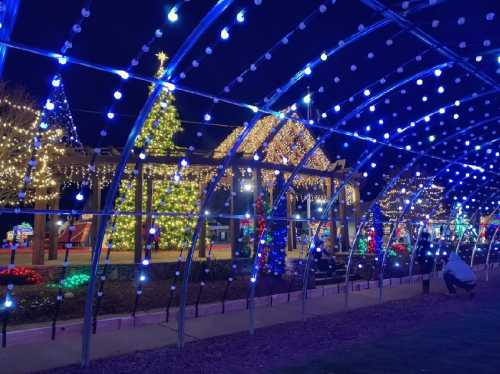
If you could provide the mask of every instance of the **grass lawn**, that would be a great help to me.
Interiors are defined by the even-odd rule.
[[[500,301],[497,297],[482,301],[475,308],[467,310],[463,313],[451,314],[447,319],[414,328],[370,343],[356,344],[346,349],[338,350],[327,355],[323,355],[300,366],[280,369],[273,372],[286,374],[299,373],[363,374],[412,373],[473,373],[477,374],[500,373]]]

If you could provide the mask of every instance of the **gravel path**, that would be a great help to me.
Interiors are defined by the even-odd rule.
[[[384,340],[415,334],[422,330],[437,327],[448,321],[457,320],[477,310],[493,299],[498,300],[500,279],[497,277],[487,285],[480,286],[474,299],[470,300],[464,295],[454,298],[439,294],[388,303],[340,314],[309,319],[306,323],[298,322],[287,323],[258,330],[254,337],[249,337],[248,333],[241,333],[189,343],[181,353],[173,346],[95,361],[90,369],[82,370],[75,366],[44,372],[45,373],[247,373],[259,373],[288,371],[300,373],[306,370],[301,366],[335,356],[343,351],[350,352],[354,344],[359,351],[359,346],[364,347],[368,355],[370,345]],[[318,370],[308,372],[343,373],[358,373],[358,371],[329,371],[325,365],[319,365]],[[408,372],[405,368],[401,367],[401,372]]]

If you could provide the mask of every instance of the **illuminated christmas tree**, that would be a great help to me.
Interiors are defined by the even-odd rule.
[[[411,203],[412,199],[417,191],[424,187],[423,191],[404,216],[406,220],[421,220],[432,213],[431,219],[438,220],[447,218],[447,211],[443,194],[444,188],[440,186],[433,184],[427,187],[428,181],[426,177],[418,176],[420,177],[400,178],[393,187],[380,202],[382,213],[390,219],[394,221],[400,216],[407,205]]]
[[[179,213],[183,214],[196,213],[198,208],[199,187],[197,182],[185,178],[184,172],[178,172],[177,166],[158,166],[148,165],[145,180],[152,177],[152,210],[158,212]],[[148,155],[162,155],[171,153],[180,149],[175,145],[173,137],[183,129],[174,102],[174,96],[169,90],[163,90],[154,105],[146,120],[142,130],[135,144],[136,150],[146,149]],[[155,222],[159,236],[159,249],[178,249],[192,239],[192,230],[197,222],[195,218],[183,216],[159,216]],[[135,234],[135,217],[129,216],[119,216],[116,220],[116,231],[113,237],[114,246],[119,250],[129,250],[134,248]],[[122,182],[116,203],[116,207],[123,211],[135,211],[135,181],[131,182],[125,178]],[[155,77],[163,76],[166,54],[160,53],[156,55],[161,63]],[[142,211],[146,212],[147,196],[147,188],[144,182],[142,202]]]
[[[453,212],[454,218],[452,224],[454,234],[455,232],[455,237],[458,239],[462,237],[469,226],[470,222],[468,218],[466,213],[464,212],[461,204],[457,203],[454,207]]]
[[[57,75],[53,80],[52,90],[42,112],[33,109],[34,102],[23,90],[9,91],[4,84],[0,86],[0,135],[1,139],[0,156],[0,205],[18,205],[22,199],[23,203],[32,204],[36,201],[50,201],[58,196],[59,192],[55,178],[54,163],[63,156],[71,143],[70,138],[76,136],[76,129],[73,123],[61,78]],[[21,193],[25,198],[20,198]]]

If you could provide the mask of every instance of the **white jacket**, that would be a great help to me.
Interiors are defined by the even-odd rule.
[[[445,273],[449,273],[462,282],[469,283],[476,283],[476,276],[471,267],[464,262],[459,256],[459,255],[454,252],[452,252],[449,257],[447,264],[444,266],[443,271]]]

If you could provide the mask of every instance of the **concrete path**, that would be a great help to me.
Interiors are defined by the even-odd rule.
[[[21,344],[15,345],[0,350],[0,373],[12,374],[19,373],[25,373],[80,363],[80,335],[60,336],[56,341]],[[114,356],[122,354],[176,344],[177,340],[177,328],[176,321],[168,322],[112,331],[99,331],[92,339],[92,359]],[[241,310],[220,314],[210,315],[186,321],[186,342],[211,337],[230,334],[247,330],[249,325],[249,314],[247,310]],[[301,300],[295,300],[287,303],[261,307],[256,308],[256,327],[260,328],[282,323],[303,320]],[[316,316],[344,312],[344,294],[333,293],[329,295],[308,299],[305,314],[306,319]],[[420,282],[412,284],[402,284],[398,283],[384,289],[384,301],[408,298],[421,294],[421,286]],[[362,308],[378,303],[378,288],[373,288],[349,293],[350,309]],[[432,283],[432,292],[445,292],[445,288],[441,279],[435,279]]]

